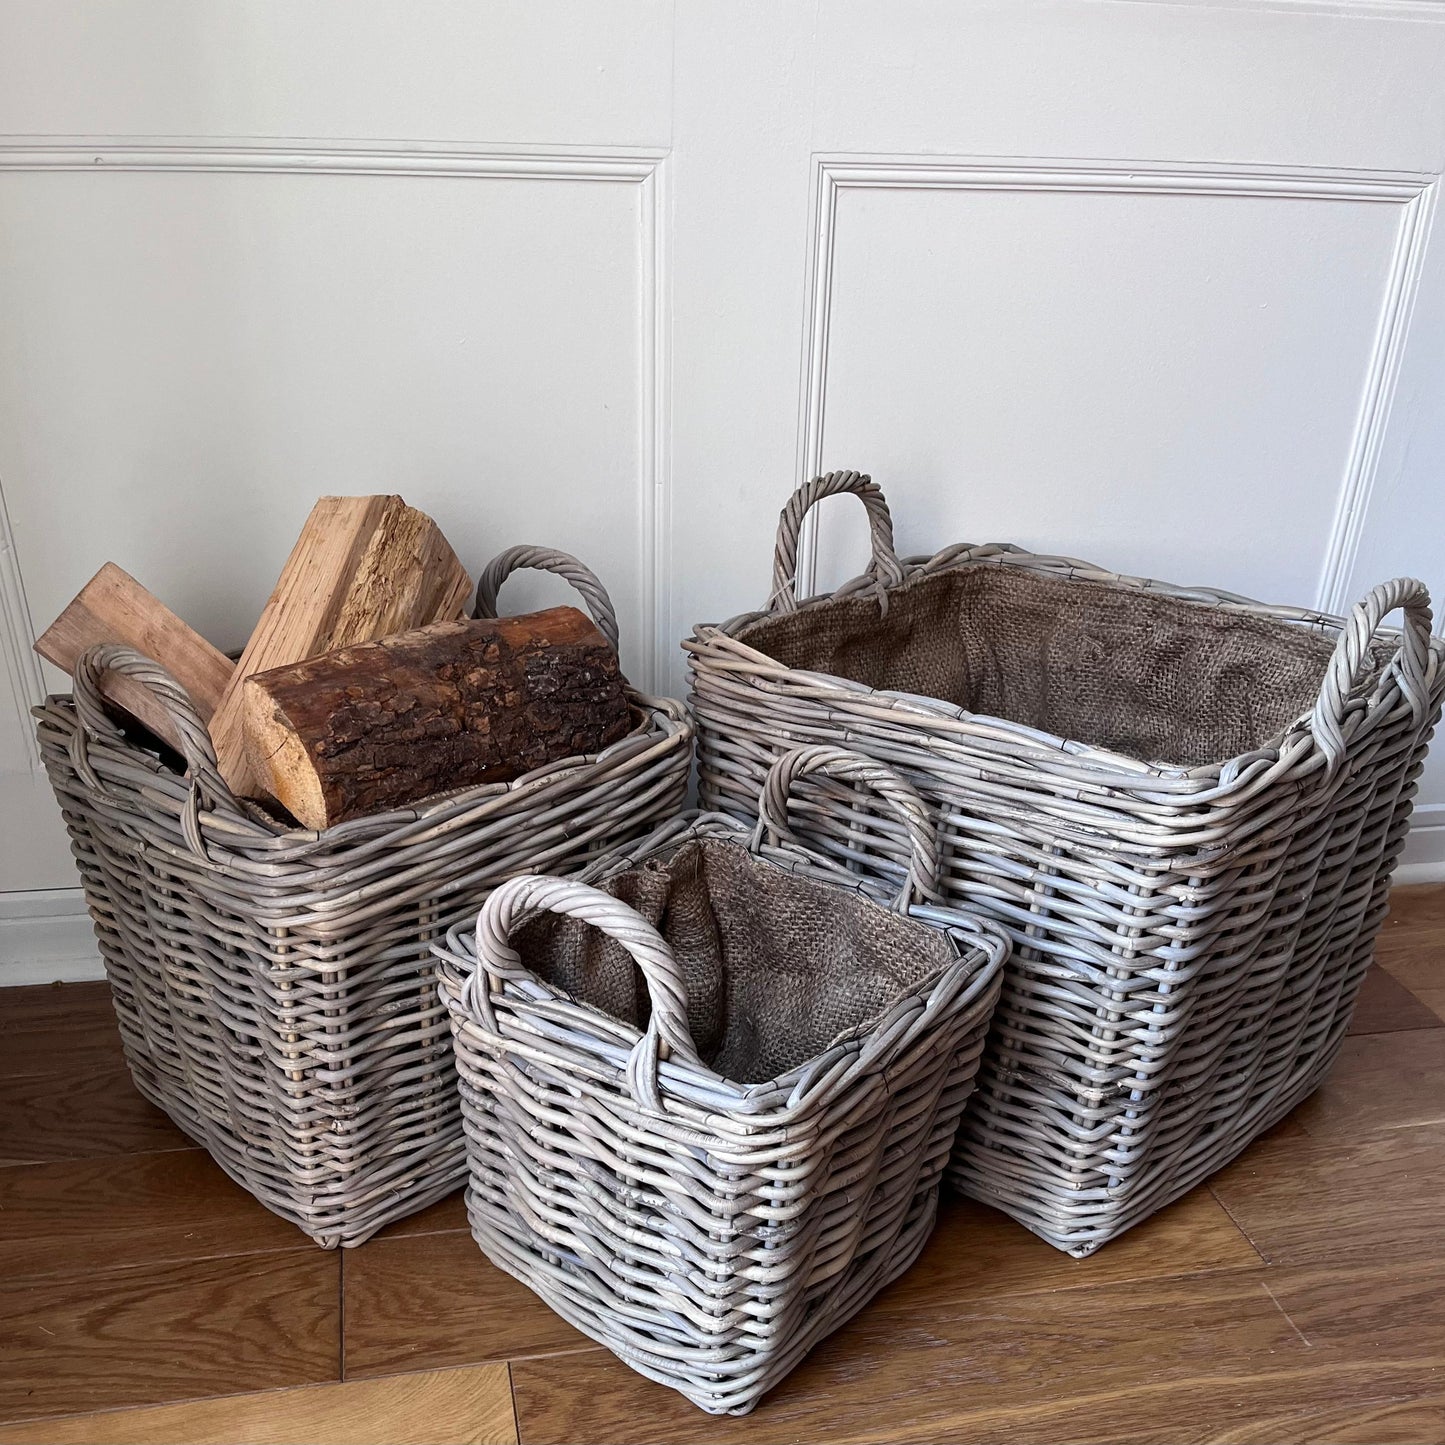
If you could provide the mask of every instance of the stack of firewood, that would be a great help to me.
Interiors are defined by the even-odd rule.
[[[629,708],[616,655],[593,621],[569,606],[501,620],[465,620],[473,583],[434,521],[395,496],[324,497],[315,505],[238,662],[223,655],[118,566],[107,563],[35,644],[40,655],[69,673],[87,648],[106,642],[127,644],[166,668],[184,688],[210,733],[221,775],[236,795],[279,806],[305,827],[317,828],[415,802],[432,794],[511,778],[563,757],[594,753],[628,731]],[[113,674],[102,683],[106,701],[175,748],[180,740],[164,704],[140,682]]]

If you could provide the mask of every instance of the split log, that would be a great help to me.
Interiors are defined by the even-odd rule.
[[[127,644],[164,667],[187,692],[202,722],[209,723],[236,668],[233,662],[192,629],[120,567],[107,562],[34,644],[36,653],[71,675],[80,656],[89,648],[102,642]],[[142,723],[151,732],[179,751],[180,739],[167,710],[143,684],[115,673],[104,676],[100,687],[106,699]]]
[[[522,616],[441,623],[252,676],[245,685],[245,731],[254,771],[276,797],[305,827],[317,828],[403,806],[439,792],[505,780],[562,758],[597,752],[629,731],[630,712],[615,652],[593,622],[573,607],[559,607]]]
[[[344,647],[388,636],[436,621],[460,618],[471,591],[471,581],[434,522],[396,496],[322,497],[313,508],[212,719],[211,732],[221,773],[238,796],[260,796],[265,789],[248,762],[244,732],[244,683],[252,675]]]

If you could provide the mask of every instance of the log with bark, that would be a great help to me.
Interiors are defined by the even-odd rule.
[[[165,667],[188,694],[202,722],[209,724],[235,670],[235,664],[191,628],[120,567],[107,562],[34,644],[37,654],[71,675],[82,652],[99,643],[124,643]],[[182,744],[168,712],[148,688],[134,680],[112,672],[101,679],[102,695],[177,750]]]
[[[245,735],[254,773],[303,826],[315,828],[407,805],[435,793],[504,780],[566,757],[595,753],[627,733],[631,715],[616,654],[592,621],[573,607],[559,607],[523,616],[440,623],[254,675],[245,683]]]
[[[469,577],[435,524],[426,515],[406,505],[399,496],[322,497],[313,508],[219,704],[210,728],[222,776],[239,796],[261,796],[264,784],[249,766],[243,723],[245,682],[250,676],[339,648],[384,637],[436,621],[459,618],[472,588]]]

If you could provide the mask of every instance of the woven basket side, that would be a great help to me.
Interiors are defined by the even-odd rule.
[[[484,985],[469,951],[451,952],[440,978],[455,1032],[470,1164],[468,1207],[474,1233],[491,1259],[536,1290],[553,1308],[643,1373],[677,1389],[710,1413],[744,1413],[810,1349],[913,1261],[931,1229],[940,1178],[975,1074],[997,985],[1001,944],[975,947],[931,981],[910,988],[878,1021],[786,1076],[797,1083],[753,1091],[675,1053],[658,1080],[658,1102],[650,1107],[636,1094],[632,1071],[644,1040],[635,1021],[610,1018],[534,984],[528,959],[569,955],[565,942],[535,920],[510,933],[518,965],[502,965],[506,986]],[[602,919],[604,899],[621,919],[617,939],[643,939],[646,926],[635,912],[590,889],[573,890],[588,898],[586,918]],[[780,886],[800,892],[817,942],[836,924],[812,910],[807,882],[777,871]],[[685,879],[697,864],[686,833],[670,856]],[[650,855],[646,844],[609,870],[620,881]],[[720,839],[746,837],[733,824],[696,824]],[[605,957],[581,959],[573,948],[567,962],[610,974]],[[729,1007],[749,1014],[752,1006],[726,989]]]
[[[352,1244],[455,1187],[464,1165],[449,1025],[436,990],[431,944],[475,911],[489,890],[509,874],[535,866],[570,869],[653,826],[683,803],[689,760],[689,731],[676,713],[654,712],[647,727],[596,762],[550,770],[542,781],[463,794],[392,821],[390,839],[371,822],[328,835],[280,835],[204,811],[187,815],[193,792],[152,758],[119,736],[91,738],[83,756],[94,782],[77,771],[78,721],[68,702],[52,699],[38,714],[42,755],[68,825],[111,986],[127,1056],[137,1087],[209,1151],[232,1177],[323,1245]]]
[[[1422,585],[1404,579],[1375,589],[1346,620],[1117,577],[1068,559],[1033,557],[1014,548],[956,548],[904,564],[901,587],[865,575],[825,598],[699,630],[690,642],[702,803],[750,819],[759,779],[788,748],[846,744],[894,768],[921,796],[938,823],[941,899],[977,910],[1007,929],[1015,945],[954,1176],[962,1188],[1004,1208],[1059,1246],[1084,1255],[1207,1175],[1316,1086],[1338,1051],[1384,909],[1425,747],[1445,694],[1445,643],[1429,638],[1429,604]],[[1013,720],[961,712],[956,704],[870,689],[869,681],[938,687],[938,678],[879,674],[855,682],[805,670],[875,646],[867,666],[902,667],[881,645],[892,627],[908,643],[910,593],[941,608],[958,570],[1026,577],[1029,595],[1110,593],[1127,617],[1210,616],[1207,627],[1238,638],[1282,633],[1308,669],[1315,697],[1290,696],[1293,722],[1253,751],[1205,766],[1167,768],[1048,733],[1058,719],[1020,706]],[[814,849],[893,883],[903,879],[908,854],[898,829],[826,780],[812,780],[796,798],[794,827]],[[848,623],[820,652],[789,654],[791,670],[757,650],[759,638],[808,640],[812,616]],[[973,699],[988,689],[969,673],[976,656],[948,657]],[[1402,633],[1379,637],[1380,622],[1398,607],[1407,613]],[[1116,690],[1124,704],[1152,680]],[[847,631],[867,614],[872,636]]]

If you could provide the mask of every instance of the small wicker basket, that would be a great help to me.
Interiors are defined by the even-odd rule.
[[[757,830],[716,815],[687,815],[573,880],[516,878],[491,895],[472,935],[453,930],[442,950],[441,984],[455,1032],[470,1164],[468,1207],[474,1234],[489,1258],[632,1367],[714,1413],[741,1414],[916,1258],[933,1226],[941,1177],[977,1067],[1007,945],[1002,934],[966,915],[909,901],[932,886],[937,844],[916,795],[885,768],[834,748],[795,752],[772,770]],[[786,826],[783,801],[795,777],[815,771],[876,788],[900,813],[914,849],[908,878],[893,911],[880,890],[816,855],[774,840]]]
[[[233,797],[218,773],[209,737],[185,694],[163,669],[129,649],[102,646],[85,655],[75,673],[73,698],[52,697],[36,711],[41,752],[68,827],[110,984],[126,1056],[136,1087],[209,1152],[232,1178],[323,1246],[351,1245],[457,1187],[465,1168],[449,1027],[436,990],[431,946],[506,877],[531,869],[571,870],[672,815],[685,799],[692,736],[679,704],[632,694],[637,726],[598,757],[562,761],[509,782],[472,788],[417,807],[312,831],[289,829]],[[112,721],[102,707],[97,681],[110,668],[142,681],[166,704],[185,743],[184,776]],[[537,548],[515,548],[496,559],[479,582],[478,615],[491,615],[499,582],[519,565],[555,570],[578,586],[608,639],[616,643],[616,619],[600,582],[574,558]]]
[[[1445,643],[1430,637],[1430,601],[1422,584],[1404,579],[1376,587],[1347,619],[1109,573],[1073,559],[1036,555],[1007,544],[949,546],[932,557],[897,558],[887,504],[869,478],[840,471],[801,487],[781,516],[769,609],[697,629],[690,641],[701,803],[747,818],[773,758],[802,743],[846,745],[892,766],[923,796],[941,830],[941,899],[997,920],[1015,943],[992,1036],[952,1177],[964,1191],[1004,1209],[1060,1248],[1084,1256],[1216,1170],[1317,1086],[1335,1058],[1369,960],[1445,685]],[[868,571],[830,596],[798,602],[794,584],[799,531],[812,503],[836,492],[857,495],[869,513],[873,558]],[[908,854],[897,824],[822,780],[800,799],[800,838],[851,865],[898,877]],[[1404,633],[1380,632],[1383,617],[1403,608]]]

